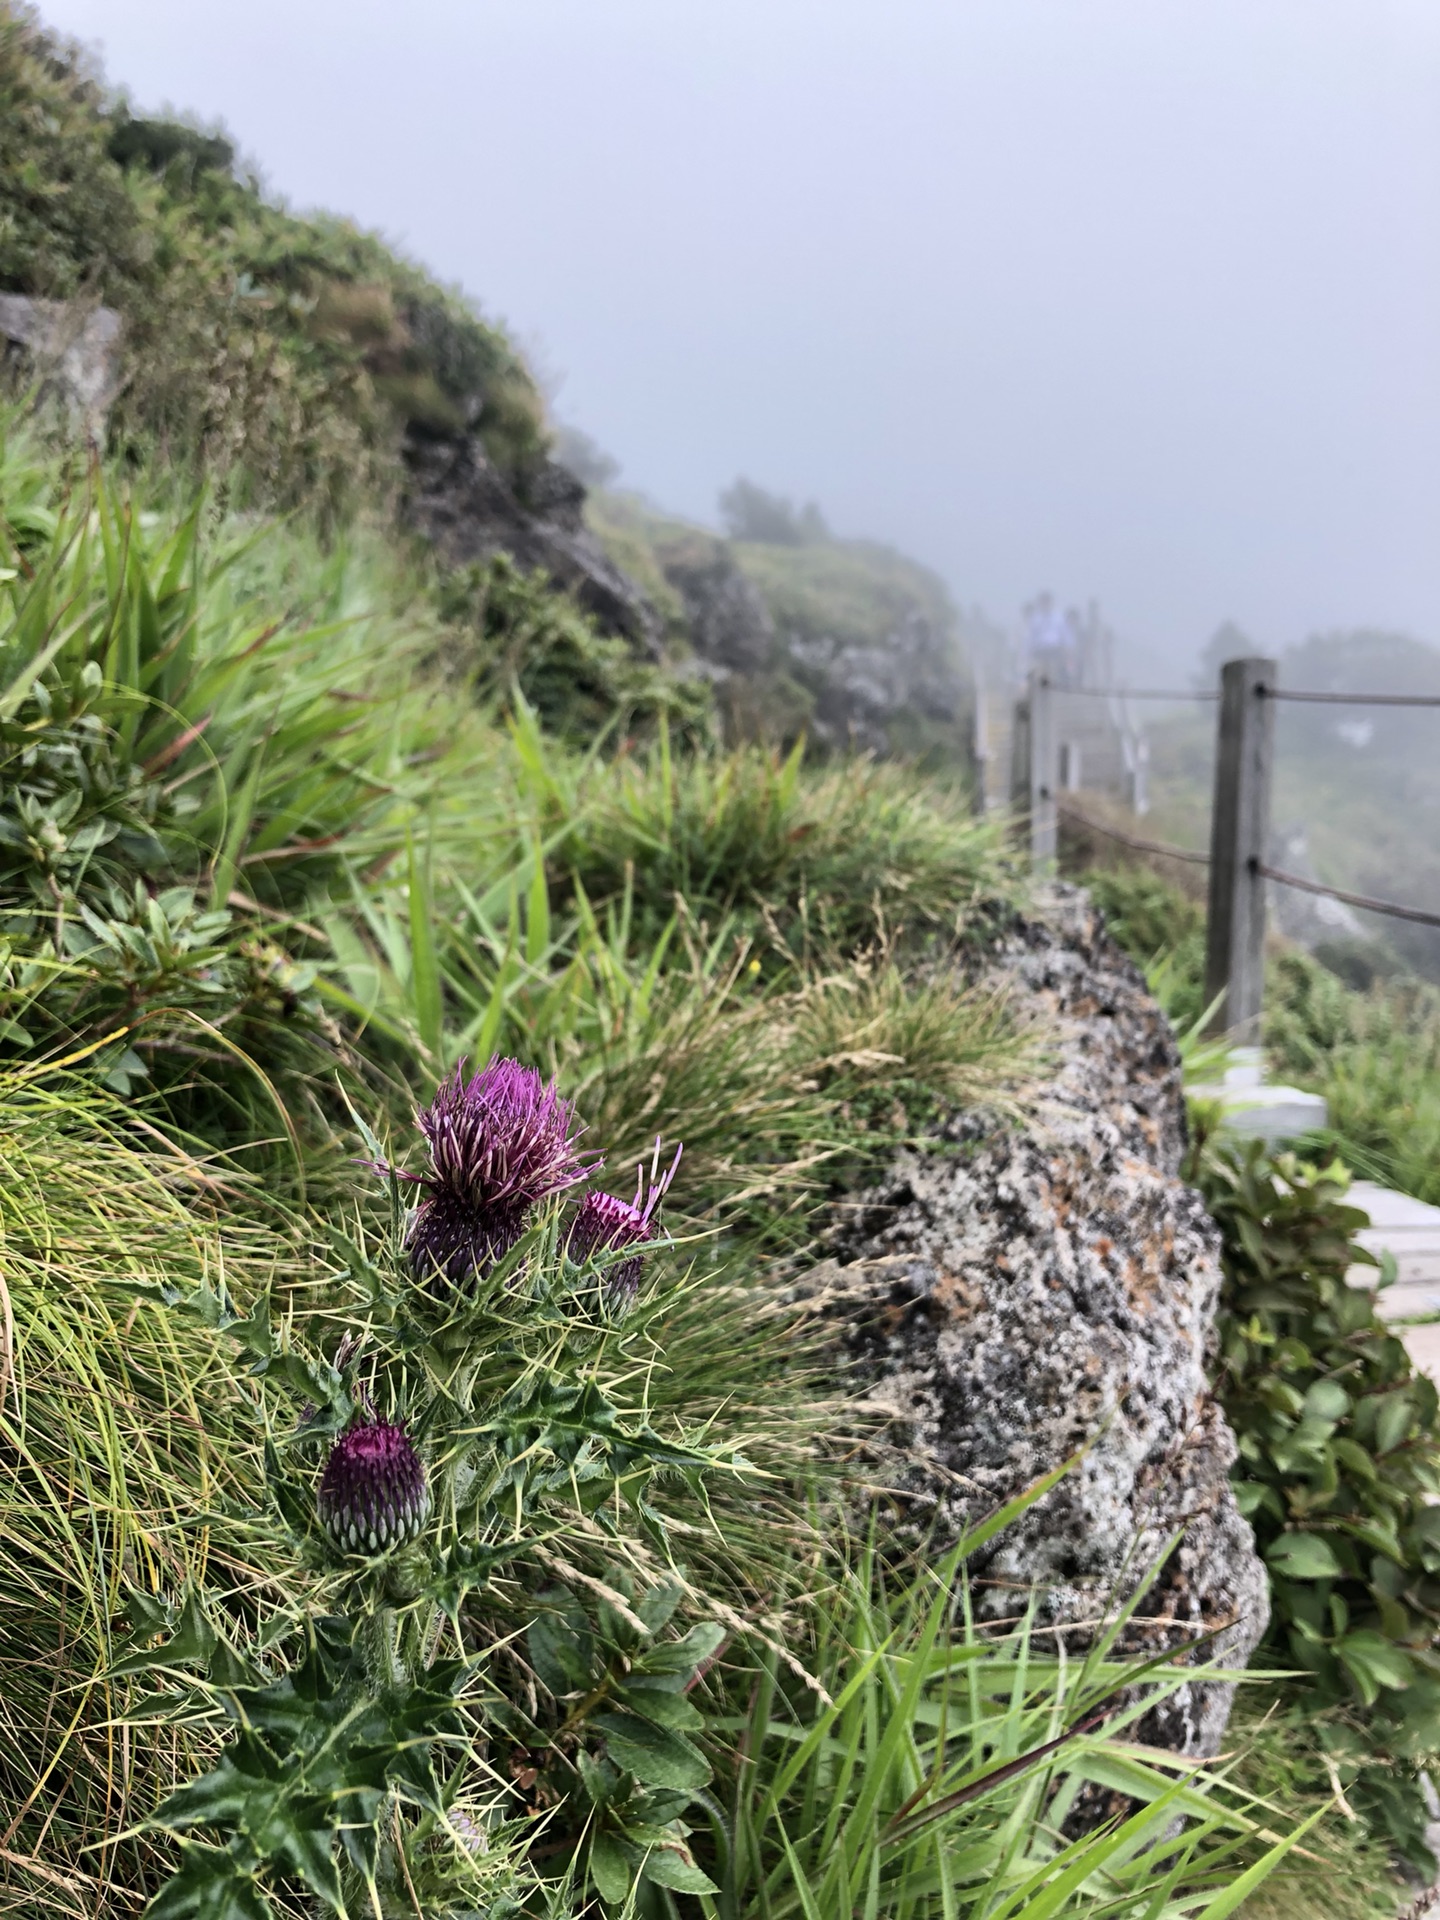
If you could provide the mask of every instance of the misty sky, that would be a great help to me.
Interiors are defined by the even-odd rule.
[[[557,408],[621,460],[625,481],[677,511],[713,521],[715,494],[738,473],[821,504],[838,530],[889,538],[939,568],[958,596],[1008,620],[1037,587],[1101,600],[1127,641],[1174,660],[1230,616],[1270,648],[1324,625],[1394,625],[1440,642],[1440,5],[1434,0],[407,0],[211,0],[41,0],[46,21],[93,43],[142,111],[167,103],[220,119],[293,205],[331,207],[381,231],[511,324],[557,391]]]

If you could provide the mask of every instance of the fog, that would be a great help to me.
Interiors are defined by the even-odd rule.
[[[46,21],[93,43],[141,110],[168,104],[223,121],[272,186],[299,207],[326,206],[380,230],[512,325],[556,393],[556,408],[619,458],[625,482],[683,513],[713,522],[716,493],[738,474],[821,505],[838,530],[888,538],[941,571],[957,597],[1008,619],[1037,588],[1101,601],[1133,657],[1178,664],[1226,617],[1273,649],[1318,628],[1366,624],[1440,639],[1440,13],[1432,0],[632,0],[256,0],[221,10],[184,0],[45,0]]]

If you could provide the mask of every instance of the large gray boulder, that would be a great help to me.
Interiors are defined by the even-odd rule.
[[[837,1237],[835,1256],[806,1280],[895,1422],[886,1483],[897,1490],[896,1524],[903,1534],[945,1541],[1080,1449],[1084,1456],[1056,1489],[970,1563],[981,1614],[1013,1617],[1037,1587],[1044,1624],[1093,1623],[1111,1611],[1181,1535],[1125,1644],[1158,1648],[1218,1629],[1205,1657],[1243,1666],[1268,1622],[1267,1580],[1228,1480],[1235,1444],[1206,1382],[1220,1280],[1218,1235],[1198,1196],[1178,1179],[1185,1125],[1179,1061],[1170,1031],[1137,971],[1110,940],[1082,893],[1057,889],[1044,914],[1023,924],[1000,958],[1000,972],[1059,1035],[1052,1064],[1028,1122],[1014,1127],[961,1115],[931,1149],[903,1153],[882,1185],[861,1199]],[[1191,1756],[1217,1752],[1234,1689],[1217,1683],[1189,1685],[1147,1715],[1140,1737]],[[1091,1626],[1070,1628],[1071,1651],[1086,1643]]]
[[[110,308],[82,302],[49,300],[13,293],[0,293],[0,344],[5,362],[17,370],[23,380],[37,382],[42,402],[58,408],[68,428],[97,444],[103,437],[107,415],[122,383],[123,318]]]

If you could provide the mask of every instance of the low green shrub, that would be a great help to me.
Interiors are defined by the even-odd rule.
[[[1362,992],[1351,989],[1309,954],[1291,950],[1274,959],[1266,986],[1273,1000],[1266,1019],[1266,1043],[1280,1071],[1324,1093],[1329,1111],[1329,1126],[1320,1138],[1335,1148],[1358,1173],[1433,1203],[1440,1201],[1440,989],[1415,978],[1378,981]]]
[[[1176,1029],[1190,1028],[1205,1011],[1203,988],[1205,958],[1203,909],[1172,884],[1141,866],[1118,865],[1087,870],[1080,878],[1105,918],[1107,931],[1145,969],[1163,961],[1166,968],[1164,1006]]]
[[[1326,1717],[1324,1743],[1336,1759],[1361,1770],[1357,1793],[1408,1858],[1429,1869],[1418,1769],[1440,1749],[1440,1656],[1433,1647],[1440,1618],[1440,1405],[1433,1382],[1413,1368],[1400,1336],[1377,1317],[1374,1292],[1349,1284],[1347,1271],[1375,1261],[1354,1240],[1368,1216],[1345,1201],[1349,1174],[1337,1163],[1322,1167],[1213,1138],[1196,1148],[1191,1171],[1223,1235],[1225,1281],[1219,1317],[1216,1389],[1240,1448],[1234,1482],[1272,1578],[1272,1651],[1305,1675],[1305,1698]]]
[[[1433,1203],[1440,1200],[1440,992],[1430,983],[1397,971],[1360,988],[1347,983],[1318,958],[1296,948],[1282,948],[1269,955],[1265,989],[1264,1042],[1276,1076],[1322,1092],[1327,1102],[1330,1124],[1307,1144],[1312,1153],[1335,1152],[1358,1174]],[[1089,871],[1083,877],[1113,936],[1143,966],[1177,1031],[1191,1028],[1204,1011],[1204,912],[1194,900],[1146,868],[1120,866]]]

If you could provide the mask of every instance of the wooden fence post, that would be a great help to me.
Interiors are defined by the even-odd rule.
[[[1049,679],[1041,669],[1032,669],[1029,676],[1029,829],[1032,866],[1039,871],[1053,865],[1057,848],[1057,820],[1055,788],[1057,778],[1053,699]]]
[[[1218,1000],[1207,1031],[1243,1045],[1259,1045],[1263,990],[1266,882],[1260,868],[1268,853],[1275,703],[1267,695],[1276,684],[1276,661],[1264,658],[1244,658],[1226,662],[1221,671],[1209,886],[1205,996],[1207,1005]]]

